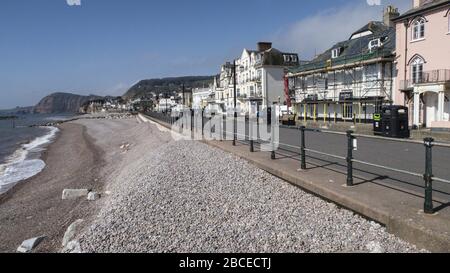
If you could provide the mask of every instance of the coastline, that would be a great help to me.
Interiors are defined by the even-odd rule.
[[[39,236],[47,236],[33,252],[42,253],[68,252],[97,253],[226,252],[247,252],[251,253],[278,252],[363,252],[371,251],[394,252],[419,252],[420,250],[390,234],[381,226],[301,190],[232,155],[195,141],[176,141],[170,131],[140,117],[114,120],[101,119],[95,120],[81,119],[59,125],[60,135],[42,156],[47,165],[43,172],[29,180],[22,182],[0,201],[0,252],[15,252],[22,241]],[[102,194],[99,200],[91,202],[82,197],[76,200],[61,200],[62,190],[67,189],[89,189]],[[62,250],[62,239],[68,227],[79,219],[83,220],[71,241],[73,247]],[[358,226],[358,233],[353,229],[353,224]],[[328,242],[322,242],[322,236],[326,236]],[[313,226],[315,233],[308,233]],[[272,225],[279,222],[284,224]]]
[[[56,252],[60,250],[62,237],[66,229],[74,220],[87,217],[92,214],[93,205],[82,199],[78,200],[61,200],[61,194],[64,188],[86,188],[98,190],[102,190],[102,184],[98,178],[99,171],[103,163],[102,158],[102,150],[96,147],[94,140],[88,134],[85,126],[67,121],[57,126],[60,130],[55,139],[41,154],[41,158],[46,164],[45,168],[38,174],[17,184],[7,192],[0,196],[0,242],[0,252],[15,252],[17,248],[24,240],[38,236],[46,236],[46,239],[34,252]]]

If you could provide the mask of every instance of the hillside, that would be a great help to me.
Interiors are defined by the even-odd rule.
[[[213,82],[214,76],[188,76],[186,77],[174,77],[158,79],[151,79],[143,80],[139,82],[130,88],[123,96],[124,99],[133,99],[137,98],[146,97],[153,92],[157,94],[168,93],[182,90],[183,83],[187,89],[196,88],[206,87]]]
[[[91,100],[102,98],[103,97],[92,95],[88,96],[84,96],[67,93],[54,93],[48,96],[47,96],[40,101],[34,108],[34,112],[43,114],[54,113],[77,113],[79,110],[81,105]]]

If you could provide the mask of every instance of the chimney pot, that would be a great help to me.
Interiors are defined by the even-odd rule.
[[[413,8],[416,8],[421,6],[422,4],[423,6],[424,0],[413,0]]]
[[[392,20],[393,20],[399,16],[400,16],[398,9],[391,5],[387,6],[384,12],[383,18],[383,22],[386,26],[393,27],[395,25]]]
[[[265,51],[271,49],[272,47],[272,43],[270,42],[260,42],[257,44],[257,48],[259,52]]]

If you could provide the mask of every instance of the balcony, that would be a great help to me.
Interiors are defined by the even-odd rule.
[[[435,70],[424,72],[423,72],[415,79],[409,79],[400,81],[400,88],[403,90],[409,90],[414,88],[414,86],[424,84],[450,83],[450,69],[442,69],[440,70]]]

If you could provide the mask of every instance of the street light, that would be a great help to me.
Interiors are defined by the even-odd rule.
[[[234,101],[234,127],[233,146],[236,146],[237,136],[237,96],[237,91],[236,66],[236,62],[234,59],[233,64],[233,73],[234,81],[233,79],[234,85],[233,83]]]
[[[237,70],[236,60],[234,60],[232,65],[233,81],[234,105],[234,130],[233,142],[233,146],[236,146],[237,138],[237,77],[236,68]],[[239,67],[242,71],[244,67],[243,66],[239,66]]]

